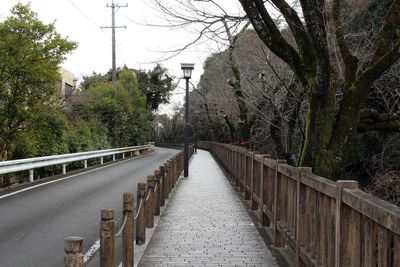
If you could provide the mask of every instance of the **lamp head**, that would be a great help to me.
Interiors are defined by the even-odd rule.
[[[190,79],[191,77],[192,70],[194,69],[194,64],[188,63],[181,63],[181,68],[183,71],[183,77],[186,79]]]

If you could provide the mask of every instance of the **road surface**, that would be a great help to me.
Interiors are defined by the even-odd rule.
[[[155,148],[155,154],[135,159],[130,159],[79,174],[68,179],[62,180],[0,199],[0,267],[51,266],[63,266],[64,253],[63,249],[64,238],[68,236],[79,236],[84,238],[84,252],[99,238],[100,211],[104,208],[114,209],[117,223],[121,222],[122,198],[124,192],[133,192],[136,198],[137,183],[145,180],[147,176],[179,151],[178,150],[161,148]]]

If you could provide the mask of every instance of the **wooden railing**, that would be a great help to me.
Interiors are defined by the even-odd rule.
[[[334,181],[312,174],[311,168],[297,168],[289,165],[283,160],[272,160],[269,155],[256,153],[242,148],[224,144],[207,142],[199,142],[199,148],[206,149],[213,153],[226,169],[233,185],[237,187],[244,194],[244,198],[250,202],[251,208],[257,212],[259,219],[263,226],[274,228],[274,246],[279,247],[289,246],[297,255],[297,266],[342,266],[346,267],[361,266],[400,266],[400,208],[373,196],[358,189],[357,181],[344,180]]]
[[[160,216],[160,206],[165,206],[165,200],[169,198],[170,193],[177,183],[184,166],[184,156],[182,151],[174,156],[158,169],[154,171],[154,175],[149,175],[146,182],[138,183],[137,191],[136,215],[134,211],[134,195],[131,193],[124,193],[123,198],[123,223],[118,234],[115,234],[115,221],[114,210],[104,208],[101,212],[100,235],[100,266],[109,267],[114,266],[115,258],[115,237],[122,233],[122,266],[134,266],[134,245],[142,245],[146,244],[146,228],[154,228],[154,216]],[[64,244],[64,249],[67,255],[64,258],[64,267],[83,267],[85,263],[82,252],[83,246],[83,238],[79,237],[66,237]],[[190,145],[189,156],[194,153],[194,147]]]

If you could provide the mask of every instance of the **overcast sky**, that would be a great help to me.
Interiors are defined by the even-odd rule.
[[[64,62],[63,67],[73,72],[78,79],[93,72],[106,73],[111,67],[111,29],[100,29],[101,26],[111,26],[111,8],[107,8],[107,4],[111,4],[111,0],[4,0],[0,0],[0,21],[4,20],[10,14],[9,10],[17,3],[31,3],[31,7],[38,15],[40,20],[49,23],[56,21],[56,29],[63,36],[69,36],[70,40],[78,42],[79,46]],[[116,26],[127,26],[127,29],[116,29],[116,42],[117,66],[126,65],[131,68],[152,69],[157,61],[158,62],[165,54],[156,52],[175,49],[183,46],[195,36],[186,31],[175,29],[149,27],[142,24],[157,24],[161,23],[159,16],[152,7],[149,0],[115,0],[115,4],[124,5],[128,3],[128,7],[120,8],[116,16]],[[196,84],[202,72],[202,64],[204,60],[212,51],[208,46],[213,44],[206,44],[189,50],[171,59],[161,62],[161,64],[169,69],[171,74],[177,77],[181,77],[180,63],[196,63],[192,81]],[[173,102],[182,102],[183,96],[181,87],[174,93]],[[238,1],[232,0],[224,0],[237,6]],[[183,80],[180,86],[184,86]]]

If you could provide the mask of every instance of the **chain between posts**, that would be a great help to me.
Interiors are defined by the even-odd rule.
[[[139,207],[135,216],[134,220],[136,221],[140,213],[142,206],[142,202],[143,202],[141,199],[139,206]]]
[[[157,182],[154,189],[154,192],[157,192],[158,184]]]
[[[121,236],[121,234],[126,224],[128,216],[128,214],[125,214],[124,217],[123,223],[120,229],[116,235],[114,236],[117,237]]]

